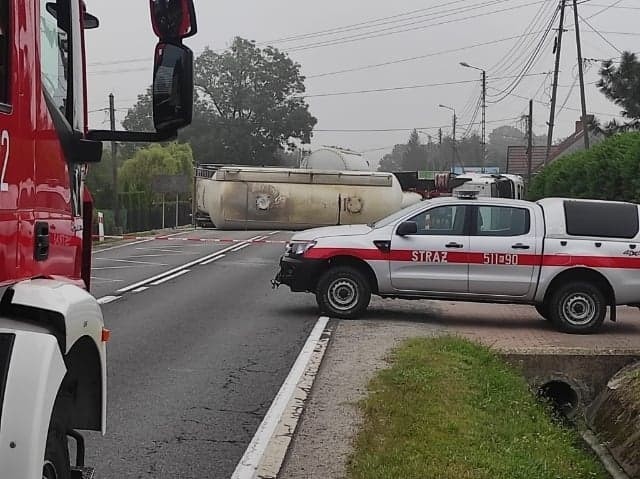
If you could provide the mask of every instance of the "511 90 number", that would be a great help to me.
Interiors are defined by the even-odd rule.
[[[487,253],[483,255],[483,264],[509,265],[518,265],[518,255],[514,254]]]

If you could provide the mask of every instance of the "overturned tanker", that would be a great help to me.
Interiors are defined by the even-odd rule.
[[[389,215],[408,203],[421,200],[414,197],[406,198],[397,179],[393,174],[356,171],[333,171],[275,168],[266,168],[225,166],[212,168],[201,168],[197,170],[196,197],[200,219],[205,213],[218,229],[288,229],[293,230],[332,225],[368,223]]]

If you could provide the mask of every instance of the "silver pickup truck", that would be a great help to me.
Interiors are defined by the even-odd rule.
[[[422,202],[369,225],[340,226],[307,230],[294,235],[280,261],[280,270],[273,282],[275,287],[285,283],[295,292],[313,292],[322,312],[338,318],[357,318],[367,309],[372,293],[384,297],[410,299],[438,299],[481,302],[530,304],[562,331],[573,333],[596,332],[603,322],[609,306],[611,320],[615,321],[616,305],[640,305],[640,234],[638,205],[621,202],[551,198],[534,202],[506,199],[479,198],[472,192],[463,192],[456,198],[445,198]]]

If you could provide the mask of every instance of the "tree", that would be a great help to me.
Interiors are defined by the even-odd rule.
[[[293,139],[298,139],[304,144],[310,142],[313,128],[318,121],[310,113],[302,95],[305,91],[304,78],[300,73],[300,65],[293,62],[287,55],[272,47],[260,49],[253,42],[237,37],[228,51],[219,54],[207,48],[195,62],[195,82],[203,102],[214,112],[217,137],[217,149],[225,163],[235,163],[259,165],[272,163],[275,152],[279,149],[294,149]]]
[[[407,150],[407,145],[403,144],[399,144],[394,146],[392,153],[384,155],[380,162],[378,167],[378,171],[385,172],[396,172],[403,171],[402,161]]]
[[[119,179],[123,192],[133,192],[142,194],[144,204],[150,205],[156,196],[152,190],[152,178],[157,175],[187,175],[193,178],[193,158],[191,149],[189,145],[173,142],[165,146],[155,145],[138,150],[133,157],[125,161],[119,170]]]
[[[425,170],[427,167],[427,160],[426,151],[420,140],[418,132],[414,129],[411,133],[407,144],[407,148],[403,156],[402,163],[403,169],[406,171],[412,171]]]
[[[611,133],[640,129],[640,63],[634,53],[624,52],[621,58],[620,65],[616,67],[612,60],[604,61],[600,72],[601,78],[597,84],[600,90],[606,97],[617,105],[623,108],[621,112],[622,116],[630,121],[620,124],[614,120],[604,127],[604,132]]]
[[[196,163],[229,163],[259,165],[278,164],[278,151],[295,149],[294,139],[304,144],[310,142],[313,128],[318,121],[310,113],[303,96],[305,91],[304,78],[300,73],[300,65],[294,62],[285,54],[272,47],[258,48],[255,43],[237,37],[228,51],[219,54],[208,48],[195,60],[194,70],[196,90],[193,123],[179,133],[179,141],[190,143]],[[128,130],[152,130],[152,97],[149,89],[129,111],[123,125]]]

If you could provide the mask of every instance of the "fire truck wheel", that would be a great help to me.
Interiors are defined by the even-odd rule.
[[[351,267],[339,266],[330,269],[320,278],[316,293],[316,299],[319,307],[322,312],[331,316],[343,319],[355,319],[367,309],[371,296],[371,288],[367,279],[361,272]]]
[[[71,479],[69,451],[65,423],[60,414],[61,408],[58,400],[53,411],[47,437],[42,476],[45,479]]]
[[[597,286],[587,282],[572,282],[561,286],[553,293],[550,303],[550,317],[553,323],[561,330],[570,333],[592,333],[597,331],[605,319],[607,304],[605,296]]]
[[[550,317],[549,304],[545,303],[543,304],[536,304],[535,307],[536,310],[539,314],[541,316],[546,320],[550,320]]]

